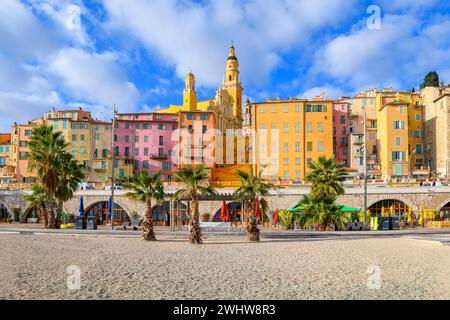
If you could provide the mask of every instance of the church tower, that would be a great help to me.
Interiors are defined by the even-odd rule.
[[[197,97],[195,89],[195,77],[190,71],[186,76],[186,83],[185,88],[183,94],[183,110],[194,111],[198,110],[197,109]]]
[[[239,79],[239,62],[236,56],[233,44],[230,48],[229,55],[226,62],[226,67],[225,78],[222,87],[224,89],[229,93],[232,98],[233,102],[233,116],[236,117],[240,127],[242,126],[242,92],[243,90],[242,85]]]

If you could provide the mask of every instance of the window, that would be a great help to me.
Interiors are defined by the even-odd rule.
[[[393,151],[392,154],[392,161],[398,162],[401,161],[405,161],[406,157],[406,153],[405,152],[397,151]]]
[[[129,157],[130,156],[130,152],[129,147],[125,147],[125,152],[124,153],[125,157]]]
[[[300,133],[300,122],[296,122],[295,125],[295,133]]]
[[[107,158],[109,154],[109,150],[107,149],[103,149],[102,152],[102,156],[103,158]]]
[[[341,116],[340,118],[340,122],[341,124],[345,124],[346,123],[345,119],[346,121],[346,117],[345,116]]]
[[[393,123],[394,129],[403,129],[404,127],[404,122],[402,121],[394,121]]]
[[[134,156],[138,156],[139,154],[139,148],[135,148],[134,151]]]
[[[187,114],[187,120],[194,120],[195,119],[195,115],[193,114]]]
[[[142,163],[142,168],[144,169],[148,169],[149,166],[147,165],[149,164],[148,161],[149,160],[144,160]]]
[[[85,147],[80,147],[80,155],[82,155],[82,156],[86,154],[86,152]]]
[[[318,122],[317,125],[317,129],[319,133],[323,133],[324,129],[323,128],[323,124],[322,122]]]
[[[75,157],[77,154],[77,150],[74,146],[72,149],[72,155]]]
[[[159,146],[163,146],[164,144],[164,137],[163,136],[159,136]]]
[[[63,119],[62,122],[62,127],[63,129],[67,129],[67,119]]]
[[[312,162],[312,158],[307,158],[307,165],[310,165]]]
[[[58,129],[58,121],[54,121],[53,125],[54,129]]]
[[[85,135],[81,134],[80,137],[80,141],[85,141]]]
[[[420,121],[421,119],[421,115],[418,113],[417,112],[415,116],[416,120],[416,121]]]
[[[149,137],[148,136],[144,136],[144,142],[147,143],[149,142]]]
[[[395,137],[395,144],[396,146],[400,146],[401,144],[401,137]]]
[[[264,114],[265,112],[265,106],[260,106],[258,109],[260,114]]]
[[[432,150],[432,145],[433,144],[429,143],[427,145],[427,152],[431,152]]]
[[[163,170],[166,171],[171,171],[171,162],[163,162]]]
[[[135,124],[135,129],[140,129],[140,124],[138,123]]]
[[[284,171],[283,175],[283,179],[285,180],[289,180],[290,179],[289,174],[289,172],[288,171]]]
[[[126,135],[125,136],[125,141],[127,144],[130,140],[130,136]]]
[[[294,110],[296,113],[300,112],[300,105],[295,105]]]
[[[271,130],[276,130],[277,128],[277,124],[275,123],[271,123]]]
[[[289,131],[289,123],[284,123],[283,126],[283,131],[284,133],[288,133]]]
[[[139,142],[140,138],[139,136],[135,136],[135,142]]]
[[[134,169],[137,170],[139,169],[139,161],[138,160],[134,160]]]
[[[295,165],[301,165],[301,159],[297,157],[296,159],[295,157]]]
[[[308,152],[312,152],[313,150],[313,142],[309,141],[308,143],[307,141],[307,150]]]
[[[207,118],[209,118],[207,114],[202,114],[201,116],[201,120],[205,121],[209,119]]]
[[[149,152],[149,149],[148,148],[144,148],[144,156],[148,156]]]
[[[164,155],[164,149],[163,148],[159,148],[158,151],[158,155],[161,157],[165,156]]]
[[[323,152],[324,150],[324,145],[323,141],[318,141],[318,152]]]
[[[271,112],[274,113],[278,112],[277,111],[277,106],[273,105],[271,108]]]
[[[260,153],[264,153],[265,151],[265,144],[264,143],[260,143],[260,147],[259,150],[260,148]]]
[[[142,125],[142,128],[146,130],[149,129],[149,124],[145,123]]]
[[[202,127],[202,132],[204,135],[207,131],[207,127],[208,126],[204,125]]]
[[[19,146],[22,147],[27,147],[28,145],[28,141],[20,141]]]
[[[283,143],[283,152],[289,152],[289,144],[290,143],[287,142]]]
[[[312,122],[308,122],[307,125],[307,131],[308,133],[312,133],[313,131],[313,127]]]
[[[28,157],[28,152],[19,152],[19,160],[26,160]]]
[[[32,130],[25,130],[25,136],[31,136],[32,134]]]
[[[423,145],[421,144],[416,144],[415,147],[416,154],[423,154]]]
[[[287,105],[286,104],[283,108],[284,113],[289,113],[289,106]]]
[[[289,164],[289,159],[287,158],[283,158],[283,164],[284,166],[288,166]]]
[[[165,130],[166,129],[166,125],[164,124],[158,124],[157,128],[160,130]]]
[[[300,179],[301,181],[301,172],[297,170],[296,172],[295,170],[295,180],[299,181]]]
[[[295,144],[295,152],[301,152],[301,145],[300,141],[296,141]]]

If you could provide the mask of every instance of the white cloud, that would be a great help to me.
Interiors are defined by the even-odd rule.
[[[72,104],[68,101],[79,101],[96,113],[102,113],[106,106],[111,106],[114,102],[126,108],[133,108],[139,96],[139,92],[133,84],[129,82],[123,69],[118,62],[118,55],[108,52],[100,54],[94,53],[93,42],[84,29],[70,29],[66,28],[67,7],[70,3],[78,5],[82,8],[83,22],[96,20],[83,5],[81,0],[65,0],[61,1],[51,0],[25,0],[21,2],[14,0],[1,0],[0,5],[0,35],[0,131],[9,132],[12,122],[23,122],[40,116],[52,107],[63,108]]]
[[[446,63],[450,48],[448,44],[442,46],[442,42],[435,38],[436,28],[432,25],[425,28],[421,22],[411,15],[386,15],[383,20],[381,30],[369,30],[365,27],[354,30],[350,35],[341,35],[329,42],[316,57],[312,73],[323,73],[343,83],[350,85],[355,89],[361,89],[371,87],[392,87],[400,89],[411,89],[403,85],[412,86],[417,85],[428,71],[435,70],[439,71],[447,68]],[[439,25],[438,29],[441,37],[450,37],[450,30],[443,31]]]
[[[72,49],[66,48],[61,50],[49,64],[49,69],[51,73],[60,79],[65,90],[71,92],[74,98],[108,106],[116,105],[122,108],[134,109],[139,96],[139,92],[135,86],[127,80],[126,76],[122,69],[118,66],[118,55],[111,52],[106,52],[101,54],[95,53],[89,53],[81,49]]]
[[[343,90],[330,86],[325,86],[321,87],[314,87],[307,90],[302,93],[297,97],[301,98],[305,98],[310,99],[319,96],[323,93],[329,99],[335,99],[344,96],[345,94]]]
[[[109,17],[108,26],[118,32],[128,32],[147,48],[149,52],[175,68],[179,78],[183,79],[189,68],[197,75],[199,85],[216,86],[222,79],[229,42],[234,39],[241,66],[244,81],[249,80],[253,83],[265,83],[270,73],[281,61],[281,55],[296,46],[306,43],[312,33],[322,27],[334,26],[345,19],[351,10],[355,0],[330,0],[318,1],[302,0],[298,1],[290,0],[277,1],[257,0],[238,1],[234,0],[225,0],[209,1],[201,5],[192,1],[160,0],[150,1],[136,0],[132,2],[121,0],[105,0],[105,7]]]

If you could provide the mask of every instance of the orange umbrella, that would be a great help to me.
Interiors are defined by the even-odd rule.
[[[261,219],[261,213],[260,202],[258,197],[256,197],[255,202],[255,215],[257,219]]]
[[[229,222],[230,220],[230,216],[228,210],[228,206],[227,208],[226,202],[227,201],[223,200],[222,205],[220,217],[220,220],[223,222]]]

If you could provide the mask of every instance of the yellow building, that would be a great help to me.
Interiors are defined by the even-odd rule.
[[[266,179],[271,180],[302,182],[308,172],[308,165],[322,156],[333,157],[333,102],[322,97],[311,101],[303,99],[274,100],[258,103],[246,104],[245,129],[251,136],[251,161],[256,174],[262,173]]]
[[[395,92],[391,90],[385,90],[376,94],[378,132],[379,146],[379,155],[383,179],[417,177],[422,177],[427,175],[426,170],[423,170],[424,159],[423,148],[423,109],[420,102],[420,95],[409,92]]]
[[[420,93],[424,110],[424,128],[425,140],[424,144],[425,160],[425,166],[430,169],[431,175],[435,178],[450,177],[450,90],[450,86],[440,86],[438,87],[426,87],[421,90]]]

